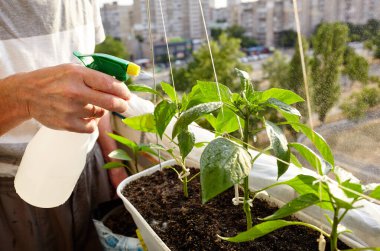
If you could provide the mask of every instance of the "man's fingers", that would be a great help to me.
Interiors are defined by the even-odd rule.
[[[97,121],[94,119],[88,119],[78,118],[73,120],[72,120],[70,124],[70,128],[67,128],[67,130],[80,133],[90,133],[94,132],[97,126]]]
[[[100,72],[91,69],[85,68],[83,70],[83,80],[86,85],[91,88],[105,93],[111,94],[125,100],[128,100],[130,96],[130,92],[126,85],[124,83],[117,80],[110,76]]]
[[[89,88],[83,93],[83,97],[86,102],[87,103],[92,104],[101,108],[111,111],[122,113],[126,111],[128,107],[127,102],[127,101],[117,97],[110,94],[100,92],[96,90],[90,89]]]
[[[102,108],[91,104],[88,104],[83,107],[83,110],[79,117],[82,118],[99,118],[103,116],[105,112],[106,111]]]

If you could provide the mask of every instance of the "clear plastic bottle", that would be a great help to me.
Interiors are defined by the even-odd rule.
[[[70,196],[82,172],[85,165],[87,153],[92,149],[98,136],[98,130],[91,134],[82,134],[64,131],[53,130],[43,126],[37,133],[28,145],[15,177],[15,188],[17,193],[23,200],[32,205],[43,208],[49,208],[56,207],[64,203]]]

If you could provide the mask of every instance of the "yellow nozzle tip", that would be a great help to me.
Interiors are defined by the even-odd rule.
[[[138,65],[131,62],[128,65],[127,70],[127,74],[130,76],[138,76],[140,72],[140,66],[138,66]]]

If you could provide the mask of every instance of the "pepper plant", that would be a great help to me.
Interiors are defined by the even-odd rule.
[[[357,202],[364,199],[380,199],[380,187],[377,183],[369,186],[363,186],[355,179],[351,179],[343,169],[335,166],[334,158],[330,148],[323,137],[305,125],[300,123],[300,113],[290,105],[297,102],[303,101],[301,97],[288,90],[274,88],[262,92],[254,90],[248,76],[245,72],[237,70],[243,89],[239,94],[233,93],[225,86],[220,84],[207,82],[198,82],[192,92],[198,92],[197,103],[215,102],[220,99],[223,103],[223,108],[219,112],[216,117],[212,114],[205,116],[218,134],[223,136],[215,139],[208,144],[201,156],[201,171],[202,203],[206,202],[235,184],[243,184],[244,197],[237,200],[242,201],[247,221],[247,231],[240,234],[235,237],[221,237],[230,241],[242,241],[253,240],[280,228],[291,225],[302,225],[313,229],[322,233],[319,240],[320,250],[324,250],[325,241],[321,237],[326,236],[330,238],[330,250],[338,250],[337,244],[339,235],[349,230],[339,226],[348,211],[356,208]],[[260,154],[271,149],[277,158],[278,178],[285,173],[289,166],[289,161],[301,168],[301,165],[297,158],[291,153],[291,149],[295,150],[308,161],[317,172],[317,176],[299,175],[289,181],[279,182],[253,193],[252,198],[254,198],[261,192],[278,185],[288,185],[292,187],[298,192],[299,196],[282,207],[272,215],[261,220],[265,222],[252,227],[250,208],[252,201],[248,185],[248,176],[251,167]],[[330,233],[325,232],[317,226],[299,221],[287,221],[282,219],[313,204],[332,212],[332,218],[326,214],[327,221],[332,225]],[[272,107],[282,114],[287,121],[281,124],[289,125],[296,131],[304,134],[319,152],[319,155],[305,145],[298,143],[288,143],[281,129],[273,123],[266,120],[265,116]],[[270,146],[263,150],[253,158],[248,151],[249,139],[255,133],[259,132],[261,128],[250,126],[251,120],[264,127],[270,142]],[[230,140],[228,134],[239,128],[243,126],[242,135],[242,140]],[[326,177],[331,171],[334,175],[337,183]],[[181,116],[174,127],[182,128]],[[345,194],[344,199],[338,194]],[[375,247],[371,250],[380,250]],[[335,190],[331,187],[335,185]]]
[[[306,146],[299,143],[290,143],[289,146],[297,150],[310,164],[316,171],[317,175],[309,175],[301,174],[289,180],[285,181],[277,182],[269,186],[254,192],[256,194],[274,187],[282,185],[287,185],[291,187],[298,193],[298,197],[287,203],[273,214],[262,219],[264,221],[245,232],[243,232],[234,237],[220,237],[223,239],[234,242],[240,242],[253,240],[280,228],[292,225],[301,225],[309,227],[320,232],[322,236],[318,239],[319,243],[319,250],[325,250],[325,242],[322,234],[330,239],[330,251],[338,251],[338,237],[345,232],[352,232],[340,224],[348,212],[361,206],[360,201],[367,200],[373,202],[380,199],[380,184],[374,184],[364,185],[354,176],[340,167],[336,166],[330,148],[321,136],[306,126],[296,123],[291,124],[295,129],[303,131],[307,135],[319,152],[318,154]],[[324,231],[316,226],[301,222],[284,220],[283,218],[314,205],[331,213],[324,214],[331,227],[330,234]],[[380,250],[380,248],[372,247],[368,247],[361,249],[352,249],[355,250]],[[330,173],[334,174],[335,182],[326,175]]]
[[[202,201],[206,202],[235,184],[243,184],[244,193],[243,202],[243,207],[247,217],[247,231],[239,234],[234,237],[221,237],[222,239],[234,242],[250,241],[263,236],[277,229],[292,225],[302,225],[313,229],[321,233],[319,250],[324,250],[325,242],[322,235],[330,238],[330,251],[338,250],[338,236],[349,231],[340,225],[347,213],[351,210],[357,208],[358,202],[365,199],[370,200],[380,200],[380,184],[362,185],[357,179],[341,168],[335,165],[334,157],[330,148],[323,137],[305,125],[300,123],[298,111],[288,105],[302,100],[295,94],[286,90],[272,89],[262,92],[253,91],[248,78],[244,72],[238,71],[244,88],[240,94],[231,93],[226,86],[219,84],[219,91],[216,83],[199,82],[195,88],[199,88],[211,100],[222,97],[224,105],[224,118],[221,111],[216,117],[208,114],[208,119],[218,134],[223,135],[223,131],[215,125],[226,119],[234,120],[233,114],[244,119],[243,141],[239,145],[239,140],[231,141],[226,134],[210,142],[201,155],[201,171]],[[315,176],[301,174],[287,181],[277,182],[267,187],[251,193],[248,187],[248,176],[250,168],[261,153],[271,148],[277,158],[278,172],[277,179],[286,172],[290,162],[301,168],[301,165],[296,157],[291,153],[291,149],[295,150],[310,163],[317,173]],[[260,192],[279,185],[289,185],[300,195],[286,204],[272,215],[264,218],[262,223],[255,226],[250,225],[251,215],[249,209],[251,202],[250,193],[254,199]],[[277,125],[265,120],[264,116],[268,107],[275,108],[287,119],[283,124],[289,125],[297,132],[303,133],[318,151],[319,155],[308,147],[300,143],[287,143],[286,138]],[[331,212],[332,217],[326,214],[326,219],[331,225],[330,233],[325,232],[317,226],[302,222],[282,219],[315,204],[316,205]],[[248,151],[248,140],[250,136],[249,120],[252,116],[264,125],[271,145],[266,149],[252,158]],[[326,176],[333,172],[336,182]],[[368,250],[380,250],[379,248],[368,248]],[[234,126],[226,127],[237,129],[236,122]],[[254,133],[260,130],[255,128]]]
[[[252,228],[252,222],[250,206],[252,202],[248,185],[248,177],[252,165],[259,155],[253,158],[248,151],[249,145],[249,139],[261,130],[265,129],[270,141],[270,146],[263,150],[263,152],[272,149],[274,154],[278,159],[277,163],[278,169],[278,177],[285,173],[289,165],[290,158],[294,159],[288,147],[288,144],[283,132],[278,126],[271,122],[266,120],[265,117],[269,109],[275,109],[284,114],[285,118],[293,119],[300,116],[300,113],[289,105],[297,102],[304,101],[301,97],[291,91],[275,88],[264,91],[255,91],[247,73],[236,69],[241,81],[242,91],[239,93],[232,93],[227,86],[218,83],[198,81],[192,92],[198,92],[198,96],[196,100],[199,104],[183,112],[174,126],[173,137],[177,135],[181,130],[185,130],[190,122],[200,117],[196,116],[191,120],[187,120],[186,114],[195,111],[199,107],[210,106],[217,103],[223,105],[216,117],[212,115],[207,115],[206,117],[214,127],[218,134],[225,135],[215,139],[209,143],[203,152],[200,160],[201,176],[202,202],[205,203],[222,192],[234,185],[242,184],[244,192],[243,198],[235,198],[235,203],[242,202],[244,211],[246,215],[247,229]],[[242,127],[241,133],[242,135],[240,142],[230,140],[227,134]],[[251,126],[252,120],[256,124],[260,124],[261,128]],[[230,121],[229,127],[217,126],[226,124],[226,121]],[[223,129],[229,129],[224,132]]]
[[[108,133],[108,136],[120,143],[130,148],[132,152],[132,158],[124,149],[116,149],[107,155],[111,158],[120,160],[125,161],[129,161],[133,160],[134,165],[135,169],[133,170],[128,166],[119,162],[108,162],[102,167],[106,169],[117,168],[121,166],[126,167],[131,174],[135,174],[138,173],[138,162],[140,153],[146,153],[158,157],[158,156],[154,148],[149,144],[139,144],[133,141],[121,136],[112,133]]]
[[[167,137],[179,150],[180,156],[175,155],[174,148],[168,148],[158,145],[152,145],[152,147],[166,152],[174,159],[181,168],[181,172],[178,172],[175,168],[171,167],[175,172],[176,170],[178,177],[183,184],[184,197],[188,197],[188,183],[197,176],[189,177],[189,170],[186,166],[186,158],[194,147],[198,147],[204,144],[200,142],[196,143],[194,134],[188,129],[188,125],[193,121],[205,114],[208,114],[217,110],[221,107],[222,103],[218,102],[197,105],[187,110],[193,103],[191,103],[189,98],[185,95],[180,100],[172,85],[162,82],[161,85],[162,90],[166,93],[168,98],[165,97],[155,90],[149,87],[140,85],[130,85],[129,89],[133,91],[148,92],[157,95],[162,99],[155,107],[153,114],[148,114],[127,118],[123,120],[124,123],[134,129],[146,132],[156,133],[160,138]],[[174,117],[179,117],[178,122],[183,126],[179,127],[174,126],[172,135],[165,134],[166,129]]]

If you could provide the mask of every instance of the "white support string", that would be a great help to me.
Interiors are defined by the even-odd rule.
[[[214,60],[213,56],[209,39],[208,32],[205,20],[204,13],[201,0],[198,0],[201,14],[204,27],[206,38],[209,50],[211,61],[214,73],[214,77],[217,84],[218,90],[218,94],[220,98],[220,102],[221,101],[221,97],[218,80],[215,67]]]
[[[293,0],[293,8],[295,19],[297,33],[300,57],[301,61],[302,71],[304,81],[304,85],[306,97],[307,106],[308,110],[309,123],[312,130],[313,130],[313,123],[312,116],[311,103],[309,93],[309,88],[307,75],[304,55],[303,50],[303,46],[299,18],[298,11],[297,0]],[[325,238],[321,232],[321,236],[317,239],[319,251],[323,251],[325,250],[326,242]],[[322,186],[325,181],[327,183],[326,178],[323,174],[319,173],[319,175],[322,175],[318,181],[319,183],[319,197],[321,203],[322,201]],[[323,229],[323,225],[321,221],[320,228]],[[320,208],[320,213],[322,216],[322,208]],[[312,137],[314,138],[314,133]]]
[[[211,48],[210,40],[209,39],[208,32],[204,15],[204,13],[201,0],[198,0],[201,14],[205,32],[207,42],[211,60],[212,65],[214,74],[215,82],[216,82],[219,99],[220,102],[222,102],[221,93],[216,71],[215,67],[214,60]],[[223,117],[224,115],[224,110],[222,105],[221,109]],[[240,122],[238,119],[239,124],[240,126]]]
[[[309,123],[312,130],[313,130],[312,112],[311,108],[311,104],[309,92],[309,87],[306,69],[304,54],[302,41],[300,25],[298,11],[297,0],[293,0],[293,7],[294,7],[293,11],[294,11],[296,27],[298,40],[300,57],[301,61],[302,71],[303,75],[305,92],[306,96],[307,107],[308,109]]]
[[[175,85],[174,79],[172,66],[171,61],[170,51],[169,48],[167,35],[165,23],[165,19],[163,13],[162,2],[163,1],[159,0],[160,11],[163,25],[164,33],[164,37],[165,39],[167,52],[169,64],[170,69],[170,73],[172,81],[173,89],[176,90]],[[176,91],[175,92],[176,98],[176,104],[178,108],[178,103]]]
[[[156,75],[155,67],[154,48],[152,35],[151,20],[150,1],[151,0],[146,0],[146,5],[148,20],[149,39],[150,45],[151,58],[152,62],[153,72],[153,77],[154,89],[157,90]],[[158,157],[160,169],[162,168],[161,163],[161,153],[159,149],[158,152]],[[156,105],[157,102],[157,96],[155,95],[153,95],[153,100]],[[156,135],[156,144],[160,143],[159,142],[159,139],[157,133]]]

